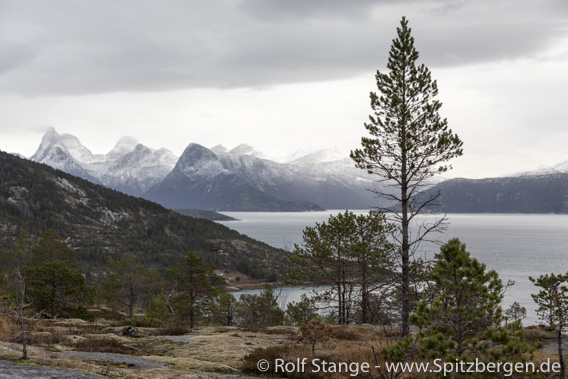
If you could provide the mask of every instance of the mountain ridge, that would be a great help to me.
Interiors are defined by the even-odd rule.
[[[359,209],[368,208],[376,204],[372,194],[366,190],[372,186],[372,180],[363,172],[355,168],[352,163],[345,164],[346,160],[332,162],[338,155],[337,149],[322,150],[294,158],[294,162],[282,163],[267,159],[266,155],[245,144],[241,144],[230,150],[220,145],[209,149],[191,142],[179,158],[165,148],[154,150],[142,145],[134,137],[122,137],[108,154],[93,155],[75,136],[58,134],[53,127],[46,132],[36,153],[32,156],[32,160],[58,168],[99,184],[133,195],[156,201],[169,208],[189,208],[234,211],[312,211],[327,208],[344,208]]]
[[[471,179],[459,178],[447,180],[418,195],[422,198],[426,198],[430,193],[439,191],[440,195],[436,205],[429,208],[430,211],[453,213],[559,213],[564,214],[568,213],[568,173],[545,174],[503,177],[499,178]]]

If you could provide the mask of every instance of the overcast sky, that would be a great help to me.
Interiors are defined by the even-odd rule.
[[[337,147],[346,153],[360,146],[360,139],[366,132],[363,126],[370,112],[369,92],[376,90],[375,70],[385,70],[389,48],[403,14],[408,19],[420,57],[438,83],[443,116],[464,142],[464,155],[454,160],[452,176],[477,178],[495,176],[556,164],[568,159],[568,5],[567,0],[399,0],[128,0],[0,0],[0,149],[29,156],[35,152],[48,125],[60,132],[76,135],[93,153],[106,153],[121,136],[132,135],[151,148],[167,147],[179,156],[191,141],[210,147],[221,143],[229,149],[245,142],[270,156],[280,156],[297,149]]]

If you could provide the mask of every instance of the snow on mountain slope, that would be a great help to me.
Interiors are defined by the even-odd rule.
[[[141,144],[133,137],[122,137],[108,154],[94,154],[81,143],[77,137],[67,134],[59,135],[54,128],[48,128],[37,151],[30,159],[62,170],[99,184],[114,188],[129,194],[140,196],[151,187],[163,179],[173,168],[177,160],[176,156],[170,151],[166,149],[153,150]]]
[[[154,151],[141,144],[137,144],[133,150],[117,157],[110,165],[108,169],[101,177],[102,181],[108,186],[122,191],[128,193],[140,196],[150,188],[165,178],[173,168],[172,159],[172,153],[164,149]]]
[[[209,149],[215,153],[227,153],[228,151],[228,149],[222,145],[219,144]]]
[[[224,210],[312,210],[324,208],[361,209],[379,205],[369,189],[376,186],[374,178],[362,170],[357,169],[348,157],[343,157],[336,148],[322,150],[296,157],[291,163],[281,163],[266,159],[266,155],[245,144],[241,144],[230,151],[220,145],[210,149],[194,143],[190,144],[179,159],[168,149],[153,150],[141,144],[134,137],[122,137],[108,154],[94,155],[72,135],[59,135],[52,127],[45,135],[32,159],[132,195],[142,196],[173,208],[193,208]]]
[[[135,138],[130,136],[126,136],[119,139],[115,146],[106,154],[106,158],[110,160],[115,159],[134,150],[134,149],[140,142]]]
[[[555,165],[538,169],[537,170],[525,171],[511,175],[512,177],[529,176],[551,175],[552,174],[564,174],[568,173],[568,161],[564,161]]]
[[[328,149],[324,149],[303,155],[289,162],[296,165],[307,166],[319,163],[338,161],[343,160],[348,158],[348,156],[341,153],[336,147]]]
[[[247,144],[241,144],[229,151],[229,155],[230,154],[237,156],[241,156],[245,155],[252,156],[262,159],[269,159],[267,155],[261,152],[256,150],[251,146]],[[218,151],[221,152],[223,151]]]
[[[217,210],[250,211],[293,211],[322,210],[317,205],[304,201],[289,201],[273,196],[258,188],[259,186],[239,174],[248,163],[263,160],[247,155],[238,156],[230,153],[216,153],[200,145],[192,143],[184,151],[171,173],[167,175],[165,179],[147,192],[144,197],[171,208],[192,208]],[[244,164],[240,161],[239,157],[244,157]]]
[[[86,148],[81,149],[81,144],[78,139],[70,138],[74,136],[66,135],[61,136],[57,133],[54,128],[49,128],[42,139],[39,147],[35,154],[30,159],[37,162],[46,164],[53,167],[101,185],[101,181],[90,173],[89,170],[85,169],[81,163],[77,161],[73,155],[79,157],[84,156],[88,159],[92,159],[92,153]]]
[[[368,208],[376,204],[372,194],[367,189],[372,186],[372,181],[366,173],[356,169],[348,159],[339,161],[307,165],[279,163],[251,155],[252,148],[244,146],[228,151],[216,147],[214,151],[196,144],[190,144],[180,158],[173,171],[160,183],[145,195],[148,199],[160,202],[168,207],[180,207],[189,206],[220,210],[252,210],[252,203],[256,202],[264,210],[279,210],[287,206],[284,202],[304,201],[326,208]]]

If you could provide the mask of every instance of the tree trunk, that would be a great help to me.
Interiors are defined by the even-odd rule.
[[[191,292],[190,291],[189,302],[189,316],[190,328],[193,329],[194,327],[195,315],[194,306],[196,295]]]
[[[338,280],[337,288],[338,294],[338,324],[341,325],[344,323],[343,320],[343,311],[342,293],[341,284]]]
[[[559,323],[557,334],[558,354],[560,366],[560,377],[561,379],[565,379],[565,363],[563,355],[562,342],[562,331],[563,323],[561,322]]]
[[[367,278],[367,262],[363,260],[361,267],[361,323],[364,324],[369,322],[368,310],[369,306],[369,298]]]
[[[18,312],[18,316],[22,338],[22,359],[27,361],[28,357],[27,347],[27,343],[26,339],[27,339],[25,328],[23,312],[23,304],[20,304]]]
[[[402,235],[401,258],[402,262],[401,269],[402,273],[401,282],[402,302],[401,317],[401,336],[405,337],[409,336],[410,297],[410,268],[409,245],[409,232],[408,209],[408,204],[406,182],[406,173],[403,174],[402,201]],[[403,165],[403,173],[405,169],[405,165]]]
[[[172,325],[175,326],[176,326],[177,321],[176,319],[175,312],[171,304],[171,299],[172,299],[175,292],[175,286],[168,295],[166,299],[166,305],[172,317]]]

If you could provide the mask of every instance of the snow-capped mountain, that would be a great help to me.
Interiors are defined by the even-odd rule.
[[[230,150],[229,153],[236,156],[246,155],[251,156],[262,159],[269,159],[269,157],[265,154],[259,151],[258,151],[251,146],[247,144],[241,144],[236,147]]]
[[[170,151],[166,149],[153,150],[141,144],[133,137],[122,137],[108,154],[94,154],[80,142],[78,138],[69,134],[60,135],[51,127],[45,134],[37,151],[30,159],[62,170],[90,181],[116,189],[129,194],[140,196],[151,187],[162,180],[173,168],[177,160],[176,156]]]
[[[127,151],[121,155],[117,155],[115,160],[108,161],[110,165],[108,169],[101,177],[102,182],[106,185],[124,192],[136,195],[143,195],[146,191],[165,178],[171,171],[175,165],[177,158],[171,151],[165,149],[153,150],[141,144],[137,144],[132,151]]]
[[[317,205],[302,201],[287,201],[269,194],[239,174],[234,162],[228,157],[234,157],[237,162],[239,157],[261,161],[260,159],[246,155],[236,155],[228,153],[216,153],[200,145],[192,143],[186,149],[179,159],[173,171],[160,183],[147,192],[143,197],[171,208],[188,208],[242,211],[291,211],[322,210]]]
[[[267,159],[265,155],[249,145],[242,144],[230,150],[220,145],[210,149],[194,143],[190,144],[179,159],[167,149],[154,150],[143,145],[133,137],[124,137],[106,154],[94,154],[74,136],[66,134],[59,135],[52,127],[45,135],[37,151],[30,159],[63,170],[91,181],[134,195],[149,199],[171,208],[191,208],[221,210],[235,210],[295,211],[327,209],[361,209],[377,206],[377,200],[368,189],[376,186],[372,177],[362,170],[356,169],[350,159],[342,156],[335,148],[295,156],[288,163],[280,163]]]
[[[81,145],[77,138],[69,134],[59,135],[54,128],[49,128],[43,137],[40,145],[37,151],[30,159],[37,162],[46,164],[53,167],[101,185],[101,181],[84,168],[82,162],[78,161],[76,157],[85,156],[89,159],[94,155],[86,148],[81,149]]]
[[[352,161],[340,152],[336,147],[328,149],[324,149],[298,156],[291,160],[286,162],[292,164],[305,166],[309,166],[320,163],[341,161],[342,160],[349,160],[351,165],[353,165]]]
[[[250,154],[251,148],[241,148],[228,151],[218,146],[211,150],[197,144],[190,144],[180,158],[173,171],[160,183],[145,194],[146,198],[173,208],[179,207],[201,208],[219,210],[299,210],[318,209],[314,205],[325,208],[368,208],[377,203],[368,189],[374,185],[369,175],[355,168],[349,159],[333,162],[315,163],[307,157],[292,164],[278,163]]]

